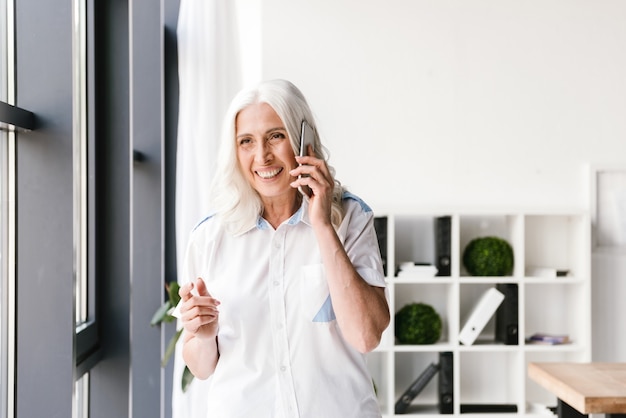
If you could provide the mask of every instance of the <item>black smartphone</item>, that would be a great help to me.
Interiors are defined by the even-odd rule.
[[[299,153],[300,156],[306,156],[308,151],[309,145],[314,146],[314,134],[312,129],[307,122],[303,119],[301,126],[300,146]],[[312,194],[312,190],[307,186],[301,186],[297,189],[305,196],[310,197]],[[299,178],[308,176],[306,175],[300,175]]]

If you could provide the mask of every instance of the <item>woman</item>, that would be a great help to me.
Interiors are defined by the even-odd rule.
[[[274,80],[242,92],[235,97],[227,114],[217,172],[211,193],[215,214],[201,222],[191,234],[185,267],[190,283],[181,288],[181,319],[184,329],[183,358],[194,375],[201,379],[212,378],[207,400],[210,418],[381,417],[363,354],[376,348],[390,320],[380,257],[371,210],[359,199],[345,192],[327,164],[310,108],[301,92],[291,82]],[[309,148],[307,156],[299,157],[299,134],[302,121],[307,121],[315,134],[314,146]],[[297,188],[305,185],[311,187],[312,195],[304,197]]]

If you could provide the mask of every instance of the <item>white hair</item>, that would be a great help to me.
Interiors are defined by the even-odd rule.
[[[275,111],[285,126],[295,155],[298,155],[301,121],[306,120],[314,133],[314,148],[316,157],[325,160],[328,166],[328,152],[321,143],[312,112],[305,98],[299,89],[289,81],[278,79],[264,82],[254,88],[242,90],[234,97],[225,116],[217,165],[210,193],[210,203],[216,216],[225,226],[227,230],[235,234],[244,232],[255,224],[263,209],[261,198],[248,182],[241,171],[237,158],[236,143],[236,118],[240,111],[253,104],[266,103]],[[329,166],[330,172],[335,184],[332,198],[331,221],[337,229],[343,218],[342,196],[345,188],[334,178],[335,170]]]

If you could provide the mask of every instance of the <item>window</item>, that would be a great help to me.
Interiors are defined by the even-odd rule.
[[[0,417],[6,418],[13,416],[14,404],[13,400],[14,328],[14,275],[12,271],[13,248],[10,244],[14,235],[12,218],[13,210],[8,203],[14,200],[10,197],[14,190],[13,177],[13,161],[11,157],[13,150],[14,134],[8,130],[0,129],[0,295],[0,389]],[[0,51],[4,51],[0,56],[0,101],[7,103],[13,102],[12,92],[13,88],[12,78],[13,70],[13,34],[12,15],[13,5],[11,0],[0,0]]]
[[[75,384],[73,404],[73,418],[89,418],[89,373],[85,373],[84,375],[77,380]]]
[[[73,45],[72,52],[73,74],[73,136],[74,220],[74,255],[75,287],[75,318],[77,327],[82,327],[88,320],[88,299],[87,260],[87,138],[86,130],[87,124],[87,111],[86,99],[87,93],[86,72],[87,68],[86,39],[86,6],[84,0],[73,0]]]
[[[89,37],[91,0],[77,0],[44,4],[18,0],[0,0],[2,53],[0,111],[6,132],[0,146],[0,188],[2,206],[7,201],[14,207],[0,206],[0,263],[2,275],[0,322],[2,342],[1,373],[2,417],[43,416],[49,409],[62,416],[88,417],[90,377],[88,372],[100,359],[95,310],[95,279],[90,268],[92,219],[89,192],[93,193],[90,159],[88,92],[93,83],[87,72],[90,60]],[[33,110],[36,114],[12,106],[12,102]],[[54,20],[37,19],[52,13],[56,14]],[[41,65],[46,62],[46,77],[41,77]],[[40,399],[36,404],[29,399],[29,393]],[[40,368],[46,369],[35,378],[33,372]],[[70,37],[61,29],[72,29]],[[45,53],[51,50],[56,51],[51,57]],[[29,128],[14,130],[13,126]]]
[[[111,416],[166,416],[166,407],[160,402],[167,380],[159,364],[164,343],[161,329],[150,326],[150,318],[163,300],[163,95],[163,47],[162,4],[136,1],[131,8],[119,8],[115,3],[90,0],[61,1],[0,0],[0,130],[0,174],[0,383],[0,418],[25,418],[55,415],[76,418],[107,418]],[[133,149],[142,153],[146,159],[132,163]],[[11,133],[12,125],[25,128]]]
[[[91,121],[89,100],[93,95],[93,80],[89,72],[93,62],[89,46],[94,44],[89,30],[93,27],[91,16],[91,0],[72,0],[72,20],[73,24],[72,45],[72,102],[73,192],[74,292],[75,297],[74,306],[76,333],[75,353],[76,365],[75,377],[77,381],[74,394],[76,407],[79,403],[84,406],[74,409],[74,416],[79,417],[88,406],[89,394],[89,384],[88,371],[97,361],[98,335],[95,300],[95,274],[91,266],[94,260],[93,237],[95,229],[93,217],[94,207],[93,193],[94,187],[93,140],[93,130],[89,130]]]

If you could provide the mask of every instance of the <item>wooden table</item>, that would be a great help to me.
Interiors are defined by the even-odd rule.
[[[626,363],[581,363],[560,362],[556,363],[530,363],[528,369],[529,377],[543,387],[557,396],[558,400],[557,410],[560,417],[580,417],[590,413],[606,414],[611,417],[626,418]]]

